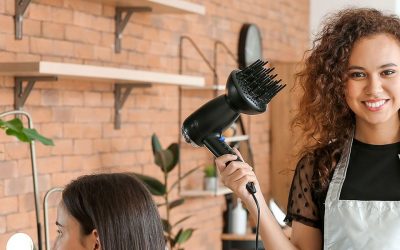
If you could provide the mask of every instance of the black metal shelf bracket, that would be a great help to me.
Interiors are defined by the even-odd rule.
[[[138,88],[151,87],[151,84],[142,83],[136,84],[129,84],[117,83],[115,84],[114,95],[115,107],[114,128],[116,129],[120,129],[121,127],[121,110],[123,106],[130,94],[133,88]]]
[[[54,76],[43,76],[39,77],[35,76],[28,76],[24,77],[16,77],[14,78],[15,82],[14,95],[14,106],[16,110],[22,110],[23,107],[30,93],[33,88],[36,81],[56,81],[58,77]],[[24,82],[27,82],[26,87],[24,87]]]
[[[121,45],[122,33],[128,22],[134,12],[150,12],[153,10],[149,7],[116,7],[115,16],[115,51],[116,53],[120,53],[121,49]]]
[[[31,1],[32,0],[15,0],[15,14],[14,18],[15,22],[15,39],[20,40],[22,39],[23,31],[23,17],[26,10]]]

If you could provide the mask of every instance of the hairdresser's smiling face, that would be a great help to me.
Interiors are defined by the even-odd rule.
[[[345,91],[346,101],[350,108],[355,113],[357,128],[367,126],[371,128],[383,125],[383,128],[399,128],[399,122],[398,111],[400,107],[400,43],[391,36],[384,34],[379,34],[364,38],[355,43],[349,61],[349,67],[347,73],[348,78]]]

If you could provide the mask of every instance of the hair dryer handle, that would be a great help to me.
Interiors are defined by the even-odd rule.
[[[228,154],[237,155],[235,151],[225,142],[225,138],[221,136],[217,135],[213,135],[206,138],[205,138],[203,142],[206,147],[217,157],[219,157],[225,154]],[[257,192],[257,191],[253,182],[248,182],[246,185],[246,189],[247,189],[249,193],[253,194]],[[234,161],[242,161],[239,157]],[[231,162],[227,162],[226,165],[227,165]]]

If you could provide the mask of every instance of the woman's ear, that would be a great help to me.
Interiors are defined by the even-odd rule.
[[[95,250],[100,250],[102,249],[101,246],[98,232],[95,228],[90,234],[88,237],[89,237],[89,243],[90,249]]]

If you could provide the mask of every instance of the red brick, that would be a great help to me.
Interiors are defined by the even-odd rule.
[[[3,13],[5,13],[5,2],[3,1],[1,2],[0,3],[0,14]]]
[[[5,195],[8,196],[20,194],[24,194],[30,192],[32,192],[33,188],[32,185],[32,179],[29,177],[19,177],[21,178],[7,179],[6,179],[4,183],[5,187]]]
[[[70,182],[71,182],[71,180],[75,179],[79,176],[82,175],[82,172],[78,172],[80,171],[76,172],[72,172],[56,173],[52,174],[51,179],[52,184],[53,182],[53,186],[57,186],[60,187],[64,186]]]
[[[62,159],[59,157],[54,156],[52,157],[46,157],[38,158],[37,161],[38,170],[38,174],[44,174],[57,172],[61,170],[62,168]]]
[[[5,216],[0,216],[0,234],[4,234],[6,232],[6,228],[7,224],[6,225],[6,220]]]
[[[73,151],[74,149],[74,154],[87,155],[88,155],[92,154],[93,150],[93,145],[92,140],[86,139],[76,139],[75,141],[74,139]]]
[[[42,35],[47,38],[62,39],[64,38],[65,32],[65,25],[63,24],[54,23],[50,22],[42,22]]]
[[[63,159],[63,170],[66,171],[74,171],[83,169],[84,166],[83,161],[84,157],[82,156],[64,156]]]
[[[2,88],[2,91],[0,93],[0,105],[13,105],[14,101],[14,90],[12,89],[6,89]]]
[[[6,0],[5,2],[5,6],[6,14],[11,15],[11,16],[15,14],[15,1],[10,0]]]
[[[76,26],[67,26],[65,32],[65,36],[67,40],[75,41],[92,44],[96,44],[100,41],[101,37],[101,35],[98,31],[94,31],[94,30],[82,27]]]
[[[32,53],[45,54],[53,54],[54,52],[54,42],[53,40],[41,38],[31,37],[30,40],[30,52]]]
[[[73,22],[73,10],[62,8],[53,8],[51,13],[52,21],[52,22],[59,23],[68,24],[72,24]]]
[[[30,194],[26,194],[20,195],[18,196],[19,212],[25,212],[34,211],[35,209],[35,202],[33,193],[28,193]],[[40,203],[41,205],[41,202]]]
[[[27,36],[40,36],[42,31],[41,25],[41,21],[29,19],[24,19],[23,24],[23,35],[25,38],[25,40]]]
[[[30,218],[30,214],[27,212],[20,213],[22,212],[18,213],[12,214],[6,216],[7,226],[7,231],[18,230],[29,228],[35,224]]]
[[[29,54],[28,53],[24,54],[20,53],[22,54],[17,54],[16,57],[16,61],[20,62],[21,61],[38,61],[40,60],[40,56],[39,55],[35,55]],[[29,97],[31,97],[30,95]]]
[[[66,7],[71,9],[80,11],[84,12],[88,12],[95,15],[101,15],[102,9],[102,5],[99,3],[87,1],[75,0],[71,0],[65,3]]]
[[[96,25],[95,22],[95,17],[92,15],[87,14],[79,11],[74,11],[73,14],[73,24],[79,26],[83,27],[90,28]]]
[[[78,44],[79,43],[75,44],[73,52],[73,56],[79,57],[85,59],[93,59],[94,57],[94,49],[92,45]]]
[[[27,16],[32,19],[36,20],[45,21],[51,21],[51,17],[52,17],[51,13],[53,9],[52,7],[47,5],[43,5],[32,3],[29,6],[28,10],[27,8]]]
[[[14,24],[14,20],[12,16],[8,15],[0,15],[0,23],[2,24],[1,33],[12,34],[14,34],[14,29],[15,31]]]
[[[0,199],[0,214],[2,215],[6,215],[8,214],[17,212],[19,208],[18,205],[18,198],[14,196],[12,197],[5,197]]]
[[[111,56],[114,52],[112,48],[110,47],[102,47],[96,46],[94,51],[94,55],[95,59],[101,60],[103,61],[107,61]]]
[[[53,139],[62,138],[63,134],[63,130],[62,128],[63,124],[61,123],[43,123],[45,124],[41,124],[39,132],[49,138]]]
[[[4,161],[0,164],[1,169],[0,174],[0,179],[4,179],[16,177],[18,173],[17,166],[17,162],[15,161]]]
[[[84,93],[84,105],[87,106],[91,106],[95,107],[102,106],[101,103],[102,105],[101,93],[85,92]]]
[[[9,34],[11,35],[6,35],[4,36],[5,42],[5,48],[7,51],[20,52],[28,52],[29,50],[29,39],[16,40],[14,35]]]
[[[64,41],[54,40],[54,49],[55,49],[54,53],[55,55],[64,56],[71,56],[74,52],[75,44],[68,41]]]

